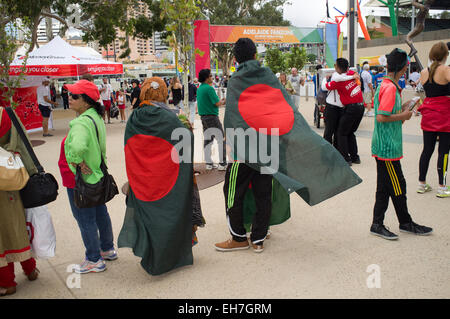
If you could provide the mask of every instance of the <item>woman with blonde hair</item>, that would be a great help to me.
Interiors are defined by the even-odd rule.
[[[126,122],[126,118],[125,111],[126,107],[125,102],[126,102],[124,90],[122,89],[118,91],[117,98],[117,103],[120,113],[121,119],[121,123],[125,123]]]
[[[182,100],[183,101],[182,91],[183,88],[178,77],[176,76],[175,75],[172,79],[170,90],[172,93],[173,103],[176,108],[181,109],[183,108]]]
[[[280,74],[279,78],[280,82],[290,95],[292,95],[296,93],[292,85],[291,81],[288,80],[286,74],[284,72]]]
[[[441,198],[450,197],[450,191],[449,187],[445,185],[444,177],[448,168],[450,143],[450,67],[446,65],[446,61],[449,54],[447,46],[444,42],[439,42],[434,44],[430,51],[429,58],[432,63],[429,68],[422,70],[420,78],[420,82],[424,88],[426,97],[423,103],[418,109],[422,115],[421,126],[423,133],[424,147],[420,158],[419,167],[419,186],[417,190],[418,193],[424,193],[430,191],[431,187],[426,183],[426,176],[430,160],[435,148],[436,141],[439,137],[439,142],[437,168],[439,183],[439,187],[436,196]]]

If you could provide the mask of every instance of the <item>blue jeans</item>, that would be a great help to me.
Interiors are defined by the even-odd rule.
[[[74,196],[73,189],[67,188],[68,197],[73,215],[77,222],[81,232],[82,239],[86,249],[85,256],[86,254],[86,259],[92,262],[96,262],[101,258],[100,249],[105,252],[114,249],[112,225],[110,217],[108,213],[106,205],[103,205],[91,208],[78,208],[74,203]]]

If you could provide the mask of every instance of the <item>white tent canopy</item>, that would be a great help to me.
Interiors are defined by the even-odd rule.
[[[58,36],[46,44],[46,45],[32,51],[28,56],[25,75],[30,76],[69,77],[74,77],[89,73],[93,75],[123,74],[123,67],[122,63],[117,63],[104,60],[100,56],[95,56],[69,44]],[[17,75],[21,70],[25,57],[19,57],[14,60],[10,68],[10,75]]]

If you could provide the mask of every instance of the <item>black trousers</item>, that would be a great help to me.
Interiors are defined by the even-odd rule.
[[[402,172],[400,160],[394,161],[385,161],[376,159],[377,167],[377,179],[376,200],[374,208],[373,219],[373,224],[383,224],[385,213],[388,207],[390,197],[392,200],[399,223],[402,224],[413,221],[408,211],[407,205],[406,188],[406,182]]]
[[[345,106],[344,111],[340,119],[338,128],[337,132],[338,138],[338,149],[343,157],[347,162],[358,159],[358,150],[356,137],[354,133],[356,132],[362,119],[364,112],[364,104],[360,103],[355,104],[350,104]]]
[[[67,96],[67,98],[63,97],[63,103],[64,109],[69,109],[69,101]]]
[[[323,138],[327,140],[331,144],[337,148],[337,131],[339,124],[339,122],[344,112],[344,108],[333,105],[327,103],[324,112],[324,117],[325,127],[324,134]]]
[[[205,160],[206,164],[212,164],[213,162],[211,158],[211,149],[214,139],[218,141],[220,165],[226,165],[226,145],[223,127],[217,115],[202,115],[201,118],[203,128],[204,138],[204,152]],[[206,131],[209,129],[217,129],[214,131],[208,131],[212,134],[210,134]]]
[[[450,132],[437,132],[423,131],[423,139],[424,145],[422,153],[420,158],[419,165],[419,181],[426,181],[426,177],[431,157],[434,151],[436,142],[438,136],[439,138],[438,156],[437,167],[438,177],[440,186],[445,184],[444,176],[447,171],[448,167],[449,156],[450,146]]]
[[[245,195],[249,188],[249,184],[251,183],[253,193],[256,204],[256,212],[253,219],[250,240],[255,244],[262,244],[267,234],[271,214],[272,200],[272,175],[263,174],[242,163],[235,162],[228,164],[226,172],[224,186],[224,191],[226,208],[228,224],[231,235],[235,241],[242,242],[247,240],[243,217],[243,204]]]

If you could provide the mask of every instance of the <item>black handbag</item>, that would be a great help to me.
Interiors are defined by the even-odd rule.
[[[24,208],[30,208],[42,206],[56,200],[58,193],[58,183],[52,174],[46,173],[37,158],[31,145],[17,119],[14,112],[11,108],[7,107],[6,110],[24,144],[38,171],[38,173],[32,175],[24,188],[19,191]]]
[[[83,180],[80,166],[77,165],[76,169],[74,194],[74,204],[79,208],[89,208],[102,205],[111,200],[114,196],[118,194],[118,188],[114,179],[110,174],[109,175],[100,149],[101,159],[100,168],[104,176],[95,184],[91,184],[87,183]],[[98,130],[97,126],[94,120],[90,115],[85,115],[91,119],[95,126],[98,141],[100,145]]]
[[[113,102],[111,103],[110,114],[110,118],[117,118],[117,120],[120,112],[119,109],[115,103]]]

